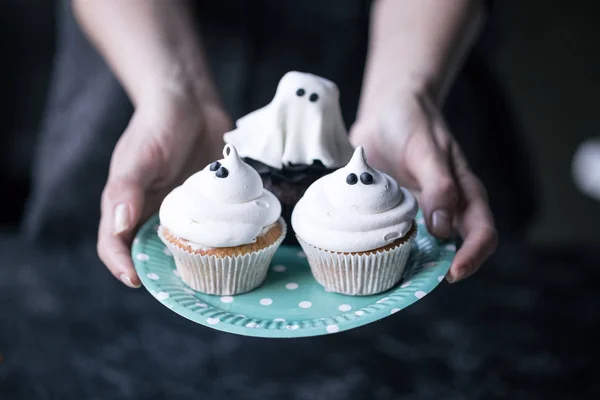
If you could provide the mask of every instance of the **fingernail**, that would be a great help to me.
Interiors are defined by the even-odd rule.
[[[435,210],[432,215],[432,221],[433,229],[436,235],[447,238],[452,235],[452,227],[451,220],[449,215],[446,211],[442,210]]]
[[[123,232],[129,229],[129,212],[128,208],[126,204],[120,203],[122,204],[117,205],[114,212],[114,235],[118,235]]]
[[[120,280],[128,287],[136,289],[140,287],[142,285],[134,285],[128,275],[127,275],[123,273],[123,274],[120,275]]]
[[[446,277],[446,281],[449,283],[454,283],[455,281],[455,279],[449,274],[447,274]]]

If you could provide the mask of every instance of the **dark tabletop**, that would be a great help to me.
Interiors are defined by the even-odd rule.
[[[249,338],[218,332],[189,322],[159,304],[144,289],[131,291],[112,278],[95,257],[93,243],[49,250],[25,245],[6,232],[0,238],[0,350],[4,358],[0,370],[0,399],[311,399],[593,399],[600,395],[600,360],[594,346],[600,335],[599,251],[592,249],[533,249],[517,245],[505,246],[477,276],[457,285],[442,284],[434,293],[395,316],[363,328],[324,337],[284,340]]]

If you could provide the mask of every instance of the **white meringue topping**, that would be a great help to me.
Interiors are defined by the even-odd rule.
[[[340,252],[357,252],[373,250],[386,245],[406,235],[410,229],[418,209],[416,199],[408,190],[403,188],[390,176],[369,166],[366,161],[363,147],[358,147],[349,163],[344,167],[320,179],[311,185],[295,207],[292,216],[292,226],[299,237],[310,244],[323,249]]]
[[[166,196],[160,208],[159,215],[161,224],[177,236],[198,246],[206,248],[229,247],[253,243],[265,228],[277,221],[281,213],[281,204],[271,192],[265,190],[259,174],[241,159],[235,147],[229,143],[224,149],[224,158],[211,164],[192,176]]]

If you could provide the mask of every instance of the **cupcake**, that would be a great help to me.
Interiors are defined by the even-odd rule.
[[[310,186],[293,211],[291,222],[300,243],[307,256],[314,277],[326,290],[349,295],[372,295],[388,290],[401,279],[416,233],[415,217],[418,209],[416,199],[407,189],[400,187],[392,177],[369,166],[366,161],[363,148],[359,146],[346,166],[318,180]]]
[[[229,144],[224,147],[224,159],[212,163],[189,178],[181,185],[168,194],[161,205],[159,215],[160,221],[159,236],[173,254],[177,269],[183,281],[193,289],[203,293],[217,295],[234,295],[249,291],[259,286],[265,279],[269,265],[275,252],[286,234],[286,223],[280,218],[281,206],[277,198],[264,188],[259,174],[239,157],[235,147]]]
[[[279,82],[274,98],[268,105],[243,117],[236,122],[236,129],[224,135],[224,142],[234,144],[245,161],[258,171],[265,187],[276,195],[282,204],[282,216],[289,224],[293,207],[311,184],[323,176],[346,164],[352,156],[353,149],[348,139],[339,104],[339,91],[335,83],[321,77],[306,73],[288,72]],[[291,228],[284,243],[289,244],[297,244]]]

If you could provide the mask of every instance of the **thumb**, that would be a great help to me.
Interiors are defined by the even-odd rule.
[[[132,232],[139,221],[142,213],[144,200],[144,191],[141,183],[134,180],[127,180],[120,178],[110,178],[105,187],[102,200],[102,213],[103,217],[107,217],[110,222],[111,228],[111,234],[115,236],[124,236]]]
[[[143,120],[136,111],[127,129],[118,142],[111,161],[108,180],[103,191],[101,201],[101,217],[99,227],[97,248],[100,258],[115,277],[123,282],[126,286],[137,288],[141,283],[135,271],[130,254],[130,246],[136,227],[140,221],[144,207],[147,184],[154,175],[158,161],[151,162],[161,154],[159,146],[141,147],[139,143],[155,143],[141,140],[141,135],[148,131],[143,129]]]
[[[443,239],[451,238],[453,232],[453,220],[457,209],[459,197],[459,189],[445,154],[428,135],[420,135],[415,137],[408,153],[409,159],[406,165],[411,171],[421,192],[419,203],[425,217],[428,228],[433,235]]]
[[[109,178],[102,196],[102,214],[99,228],[97,248],[99,257],[115,277],[120,280],[126,285],[133,288],[139,287],[141,283],[134,269],[130,254],[129,245],[136,226],[140,218],[144,200],[142,185],[135,181]]]
[[[107,220],[105,226],[109,228],[111,234],[115,236],[125,236],[135,228],[141,217],[144,204],[144,195],[149,179],[153,178],[157,163],[163,165],[160,148],[155,141],[147,138],[148,129],[145,128],[144,119],[136,112],[130,122],[128,127],[119,140],[113,153],[109,170],[108,179],[102,194],[101,204],[102,218]]]

